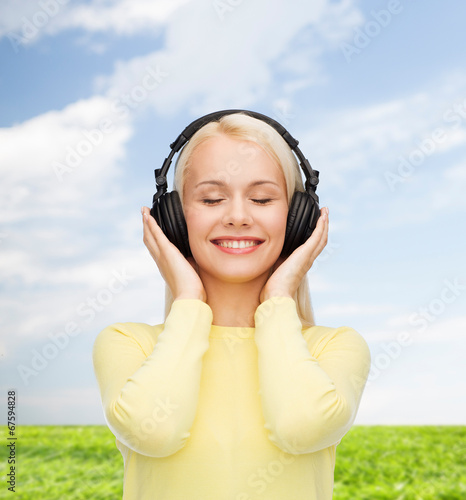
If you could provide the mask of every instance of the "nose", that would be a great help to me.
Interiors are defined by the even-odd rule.
[[[235,227],[249,226],[253,223],[253,219],[248,204],[248,200],[244,199],[239,196],[232,198],[229,203],[224,204],[225,209],[222,217],[222,221],[223,225],[228,226],[237,226]]]

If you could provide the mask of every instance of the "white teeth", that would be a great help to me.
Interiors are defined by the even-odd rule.
[[[257,241],[239,240],[227,240],[223,241],[217,241],[216,243],[220,246],[227,248],[246,248],[258,245],[260,243]]]

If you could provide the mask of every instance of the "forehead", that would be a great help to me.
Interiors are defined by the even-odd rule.
[[[222,135],[209,138],[197,146],[191,156],[187,170],[186,182],[190,183],[192,187],[205,180],[216,180],[228,184],[234,184],[238,185],[247,184],[253,181],[271,181],[281,187],[285,188],[285,179],[281,168],[271,156],[259,145],[253,141],[241,140]]]

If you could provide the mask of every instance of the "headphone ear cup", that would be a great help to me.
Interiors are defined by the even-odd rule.
[[[288,214],[284,246],[282,250],[281,256],[286,258],[297,248],[305,242],[311,235],[315,228],[320,215],[320,210],[318,204],[308,192],[296,191],[293,195]]]
[[[191,257],[192,255],[189,244],[187,227],[179,195],[177,191],[172,191],[164,194],[157,200],[150,213],[155,219],[168,239],[178,248],[185,257]]]
[[[288,257],[292,253],[291,249],[294,241],[296,232],[294,222],[295,224],[296,217],[300,207],[301,193],[302,192],[296,191],[294,193],[289,207],[287,219],[286,230],[284,243],[281,255],[283,257]]]
[[[177,239],[177,246],[185,257],[192,257],[192,253],[189,244],[189,238],[188,233],[187,226],[179,194],[177,191],[172,191],[170,194],[171,204],[174,216],[175,223],[174,225],[175,231],[175,235]]]

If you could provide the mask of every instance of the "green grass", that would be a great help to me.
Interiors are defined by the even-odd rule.
[[[16,428],[18,441],[16,452],[17,458],[16,495],[7,490],[8,485],[4,481],[6,472],[2,472],[2,488],[0,492],[0,498],[44,500],[93,499],[122,499],[123,460],[115,445],[115,439],[106,426],[23,426]]]
[[[335,476],[334,500],[466,500],[466,427],[432,426],[411,427],[367,426],[355,426],[343,439],[337,450],[337,461]],[[115,439],[108,429],[102,426],[25,426],[17,428],[17,494],[9,492],[5,481],[6,467],[2,473],[2,486],[0,490],[0,498],[45,500],[94,499],[122,499],[123,461],[115,445]],[[1,457],[3,465],[8,447],[1,445]],[[2,428],[2,443],[6,443],[5,428]]]
[[[371,427],[355,426],[343,439],[337,450],[334,495],[334,500],[466,500],[466,427],[442,426],[377,426]]]

